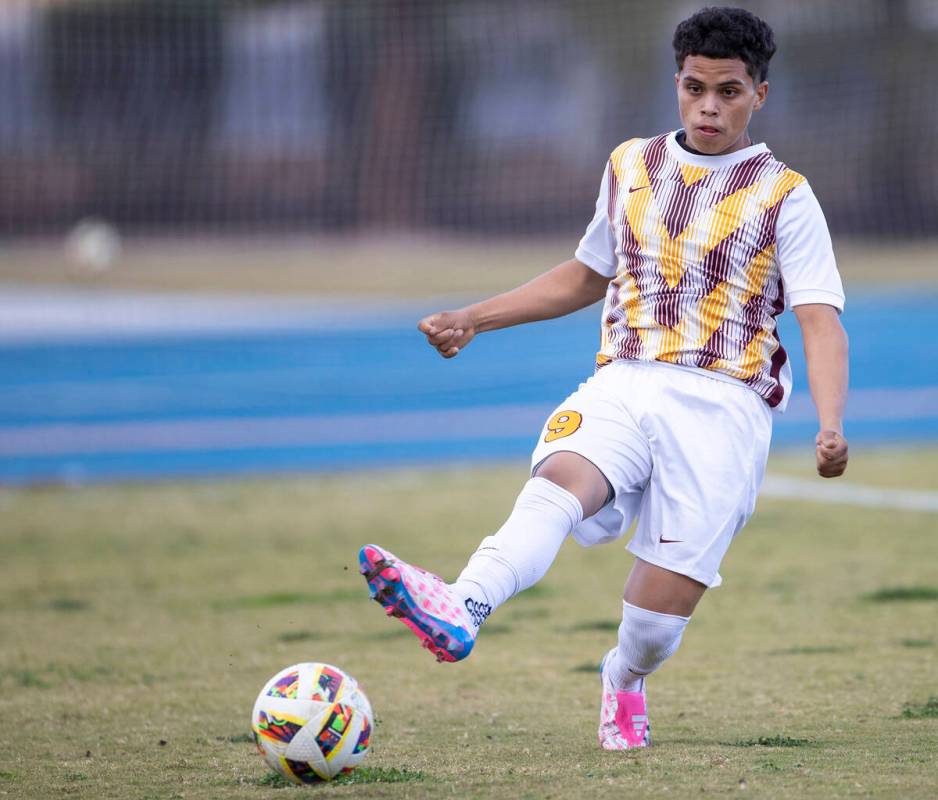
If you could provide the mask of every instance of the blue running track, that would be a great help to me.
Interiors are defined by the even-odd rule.
[[[122,337],[88,334],[0,342],[0,483],[15,484],[335,470],[382,465],[445,463],[527,457],[546,414],[591,373],[598,336],[596,311],[480,337],[457,359],[445,362],[425,345],[413,325],[423,308],[374,322],[375,309],[277,329],[276,323],[202,331],[150,331]],[[938,441],[938,294],[931,292],[852,297],[843,319],[851,338],[852,391],[847,434],[853,444]],[[801,345],[793,315],[783,316],[782,339],[793,360],[796,386],[788,414],[776,420],[775,444],[812,446],[815,424],[804,373]],[[366,328],[355,323],[362,317],[371,320]]]

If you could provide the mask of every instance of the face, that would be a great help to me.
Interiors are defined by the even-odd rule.
[[[692,148],[708,155],[732,153],[749,145],[748,126],[752,113],[763,107],[768,91],[768,82],[756,83],[748,73],[744,62],[739,59],[716,59],[695,55],[687,56],[682,69],[675,76],[680,116],[686,135],[686,144]]]

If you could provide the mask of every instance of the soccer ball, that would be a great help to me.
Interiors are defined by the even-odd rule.
[[[284,669],[268,681],[255,702],[252,717],[252,727],[257,748],[271,768],[293,783],[310,783],[330,780],[338,774],[350,771],[362,761],[368,752],[373,725],[373,715],[369,701],[355,679],[327,663],[297,663]]]
[[[122,247],[121,238],[116,228],[104,220],[91,218],[80,221],[69,233],[65,242],[65,248],[69,270],[78,277],[93,276],[107,271],[113,267],[121,254]]]

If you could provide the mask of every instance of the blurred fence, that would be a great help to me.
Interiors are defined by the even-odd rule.
[[[0,7],[0,236],[58,234],[86,216],[102,217],[130,230],[173,233],[438,229],[516,234],[579,233],[588,219],[604,161],[617,142],[677,127],[670,42],[675,24],[700,6],[694,2],[622,0],[83,0],[5,0]],[[770,70],[770,103],[754,122],[752,133],[813,183],[835,233],[887,236],[938,235],[938,109],[927,67],[938,48],[938,3],[933,0],[769,0],[741,3],[769,20],[780,47]]]

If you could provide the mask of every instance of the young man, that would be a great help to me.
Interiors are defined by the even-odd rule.
[[[733,538],[752,513],[765,468],[774,411],[783,411],[790,391],[790,368],[776,331],[776,318],[787,306],[793,308],[803,334],[809,381],[819,418],[816,446],[817,471],[826,478],[842,475],[848,460],[841,422],[847,389],[847,340],[838,318],[844,298],[824,217],[808,183],[748,136],[750,117],[767,101],[767,65],[775,50],[772,31],[763,21],[743,9],[707,8],[679,24],[673,39],[678,68],[675,80],[682,130],[646,139],[630,139],[615,149],[604,171],[594,216],[572,259],[512,291],[460,310],[436,313],[418,323],[430,344],[448,359],[458,354],[478,333],[567,314],[605,297],[596,374],[563,402],[547,422],[532,457],[532,473],[502,529],[484,539],[452,586],[375,545],[362,547],[360,562],[374,598],[411,628],[440,660],[455,661],[468,656],[480,625],[493,610],[543,577],[569,533],[583,546],[612,541],[622,536],[637,515],[639,525],[627,548],[637,557],[626,584],[618,642],[601,661],[600,746],[614,751],[646,746],[650,740],[644,680],[676,651],[689,618],[706,589],[721,584],[718,567]]]

